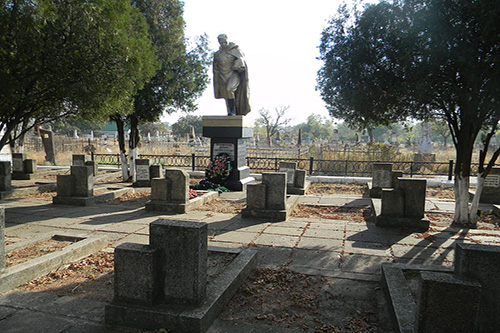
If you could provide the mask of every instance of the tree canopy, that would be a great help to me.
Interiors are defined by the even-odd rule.
[[[362,11],[350,11],[344,6],[323,33],[320,48],[323,65],[318,74],[318,86],[332,116],[343,119],[355,126],[362,127],[401,121],[411,117],[415,119],[442,118],[447,122],[456,151],[455,188],[457,203],[455,222],[465,225],[477,218],[473,207],[467,214],[465,210],[470,173],[473,145],[482,128],[493,134],[500,118],[499,80],[500,76],[500,26],[496,23],[500,13],[500,2],[492,0],[475,1],[441,0],[394,0],[366,6]],[[480,176],[484,178],[496,159],[497,151]]]
[[[104,118],[114,109],[131,110],[131,97],[152,76],[157,65],[156,57],[148,35],[147,26],[143,15],[126,0],[42,0],[38,1],[18,0],[5,0],[0,5],[0,87],[0,129],[5,131],[0,141],[0,147],[8,142],[14,128],[21,123],[39,124],[70,115],[79,115],[87,119]]]

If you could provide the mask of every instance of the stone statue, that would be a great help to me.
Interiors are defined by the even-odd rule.
[[[228,42],[226,34],[222,34],[217,37],[220,45],[219,49],[214,55],[213,63],[214,85],[214,93],[216,99],[225,99],[227,108],[228,115],[245,115],[250,111],[249,98],[248,69],[242,52],[236,44]]]

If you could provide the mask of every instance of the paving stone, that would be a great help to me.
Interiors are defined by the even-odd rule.
[[[390,246],[379,243],[365,242],[354,242],[346,240],[344,244],[344,250],[346,254],[362,254],[380,256],[389,256],[390,254],[389,250]]]
[[[353,272],[369,273],[374,274],[380,274],[381,264],[388,262],[393,262],[389,257],[376,256],[356,254],[345,254],[342,261],[341,268],[342,271]]]
[[[293,249],[284,247],[258,246],[258,267],[269,267],[278,268],[285,264],[290,260],[292,253]]]
[[[271,225],[264,230],[264,233],[269,234],[289,235],[290,236],[299,236],[303,234],[305,228],[301,227],[296,228],[292,227],[283,227]]]
[[[283,235],[269,234],[262,234],[253,242],[257,245],[275,246],[284,247],[294,247],[297,243],[299,239],[299,237]]]
[[[316,227],[318,228],[308,228],[305,232],[303,236],[308,237],[320,238],[335,239],[340,239],[340,240],[344,238],[345,234],[344,230],[326,229],[320,228]]]
[[[303,248],[319,250],[328,251],[341,251],[343,242],[342,240],[334,239],[319,238],[305,237],[301,237],[298,246],[299,248]]]
[[[18,333],[33,332],[60,333],[64,332],[71,327],[71,323],[66,319],[44,313],[23,310],[19,310],[13,315],[4,320],[0,320],[0,332]]]
[[[249,244],[257,238],[257,234],[255,233],[236,231],[232,231],[234,232],[229,232],[225,233],[215,236],[212,240],[214,241],[231,242],[243,244]]]
[[[299,266],[319,268],[324,269],[324,268],[331,269],[339,269],[339,260],[340,252],[326,251],[313,250],[305,249],[297,248],[299,249],[294,249],[291,257],[292,261],[290,266]]]
[[[345,229],[346,221],[334,220],[313,220],[315,221],[311,221],[309,225],[309,229],[320,229],[343,230]]]

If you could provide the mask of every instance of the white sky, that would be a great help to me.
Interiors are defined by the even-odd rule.
[[[334,15],[341,0],[312,0],[308,1],[286,0],[185,0],[184,17],[186,24],[186,36],[191,37],[207,33],[212,51],[218,50],[217,36],[222,33],[227,34],[229,41],[238,44],[245,54],[249,69],[250,103],[252,110],[247,116],[253,121],[258,118],[258,112],[262,107],[273,112],[276,106],[291,106],[288,113],[293,125],[304,122],[310,114],[314,113],[329,117],[328,113],[318,91],[315,90],[317,73],[322,63],[316,59],[319,55],[320,36],[330,17]],[[212,82],[198,101],[198,110],[193,113],[196,115],[226,115],[225,100],[214,99]],[[183,114],[178,113],[172,116],[167,116],[163,120],[172,123]],[[212,77],[211,67],[208,74]]]

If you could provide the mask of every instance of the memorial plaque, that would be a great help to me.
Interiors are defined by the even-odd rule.
[[[150,171],[149,160],[147,159],[137,159],[135,165],[136,163],[136,177],[137,181],[149,181],[150,179]]]
[[[292,186],[294,185],[295,177],[295,171],[297,168],[297,163],[295,162],[279,162],[279,172],[286,172],[287,174],[287,185]]]
[[[224,153],[228,154],[232,161],[233,160],[234,162],[234,151],[235,151],[233,143],[215,143],[213,146],[213,156],[211,157],[214,157],[220,154],[220,153]]]
[[[500,175],[496,174],[490,174],[488,175],[487,175],[484,182],[484,186],[487,187],[499,187],[500,183]]]

